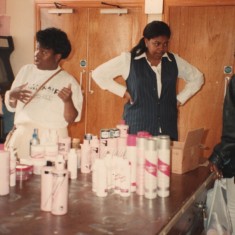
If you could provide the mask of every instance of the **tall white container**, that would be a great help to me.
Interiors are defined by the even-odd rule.
[[[168,197],[170,194],[170,140],[169,136],[164,136],[166,135],[162,136],[159,136],[158,149],[158,188],[157,195],[160,197]]]
[[[68,154],[67,168],[69,172],[69,178],[72,179],[77,179],[77,167],[78,161],[77,152],[75,148],[71,148]]]
[[[123,158],[121,159],[120,160],[120,194],[122,197],[126,197],[130,196],[131,192],[131,169],[130,164],[128,159]]]
[[[139,195],[144,195],[144,174],[145,168],[144,170],[145,164],[145,155],[146,143],[147,139],[144,137],[138,137],[138,135],[136,140],[137,142],[137,162],[136,179],[136,193]]]
[[[96,186],[96,195],[99,197],[106,197],[107,195],[107,170],[106,170],[104,158],[100,158],[96,160],[97,177]]]
[[[90,141],[85,139],[83,140],[83,144],[81,144],[81,173],[90,173],[91,171],[91,154]]]
[[[136,190],[136,176],[137,158],[137,152],[136,139],[136,135],[130,134],[129,134],[127,138],[126,156],[130,163],[131,173],[131,192],[135,192]]]
[[[14,150],[11,146],[10,151],[10,187],[14,187],[16,184],[16,153],[17,155],[15,148]]]
[[[52,208],[51,213],[55,215],[63,215],[67,213],[68,209],[68,170],[65,169],[65,163],[62,155],[58,155],[58,158],[55,165],[55,169],[53,171],[53,189]]]
[[[10,191],[10,174],[9,176],[10,168],[10,153],[11,152],[7,151],[0,150],[0,196],[8,195]]]
[[[145,166],[144,183],[145,187],[144,188],[144,194],[145,198],[149,199],[153,199],[157,197],[157,141],[153,139],[147,139],[147,147],[145,153]]]
[[[46,165],[47,166],[42,167],[41,178],[41,210],[44,211],[51,211],[52,207],[52,203],[53,185],[53,176],[52,172],[54,168],[52,165],[52,164],[53,163],[48,161]]]

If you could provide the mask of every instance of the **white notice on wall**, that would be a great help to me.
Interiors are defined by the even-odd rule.
[[[6,14],[6,0],[0,0],[0,15],[2,15]]]
[[[148,14],[162,14],[163,8],[163,0],[145,0],[145,13]]]

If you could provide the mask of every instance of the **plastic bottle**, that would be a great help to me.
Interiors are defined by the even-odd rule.
[[[77,179],[77,163],[78,165],[77,160],[78,162],[77,152],[75,148],[71,148],[68,154],[68,159],[67,166],[69,173],[69,178],[72,179]]]
[[[38,129],[34,129],[31,140],[30,141],[30,156],[31,154],[31,146],[34,145],[39,145],[40,143],[40,141],[38,135]]]
[[[106,197],[107,195],[107,173],[105,165],[104,158],[100,158],[96,160],[97,177],[96,194],[99,197]]]
[[[144,137],[138,137],[138,135],[136,140],[137,142],[137,160],[136,177],[136,193],[139,195],[144,195],[144,173],[145,159],[145,155],[146,143],[147,139]]]
[[[16,161],[17,155],[16,157],[17,153],[15,148],[14,150],[11,146],[10,151],[10,187],[14,187],[16,184]]]
[[[54,168],[52,165],[52,162],[48,161],[47,160],[46,166],[42,167],[41,176],[41,210],[44,211],[51,211],[52,207],[52,198],[53,180],[53,176],[52,172]]]
[[[131,169],[130,164],[128,159],[122,158],[120,162],[120,194],[122,197],[126,197],[130,196],[131,192],[130,187],[131,189]]]
[[[144,187],[145,191],[144,194],[145,198],[149,199],[153,199],[157,197],[157,141],[153,139],[147,139],[147,147],[145,153],[145,166],[144,183]]]
[[[0,154],[0,196],[3,196],[9,194],[10,190],[10,177],[9,173],[10,167],[10,155],[9,151],[2,151],[1,149]]]
[[[127,159],[129,160],[131,169],[131,192],[135,192],[136,190],[136,176],[137,158],[137,153],[136,140],[136,136],[137,135],[129,134],[127,138],[126,156]]]
[[[58,155],[55,165],[55,168],[52,173],[53,175],[53,189],[52,208],[51,213],[55,215],[63,215],[67,213],[68,209],[68,170],[65,169],[65,162],[63,156],[64,155]]]
[[[91,172],[91,168],[90,164],[91,160],[90,157],[91,159],[91,152],[89,140],[84,139],[83,144],[81,144],[81,173],[89,173]]]
[[[157,195],[161,197],[168,197],[170,193],[170,140],[169,136],[165,136],[165,135],[159,137],[159,143],[158,141],[159,146],[158,151],[158,170],[157,168],[158,174],[158,186]]]

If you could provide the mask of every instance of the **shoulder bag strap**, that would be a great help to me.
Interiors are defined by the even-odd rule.
[[[24,107],[31,102],[31,101],[36,95],[45,85],[47,82],[48,82],[55,76],[63,70],[61,69],[57,71],[48,78],[45,82],[40,85],[40,86],[30,98],[25,104]]]

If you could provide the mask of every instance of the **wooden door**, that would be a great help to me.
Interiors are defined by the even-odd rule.
[[[235,46],[235,2],[229,6],[220,4],[219,6],[211,5],[203,5],[203,3],[192,1],[188,2],[182,1],[182,7],[177,1],[166,0],[166,9],[165,20],[168,21],[172,30],[172,36],[170,45],[170,49],[181,56],[200,69],[205,74],[205,84],[199,93],[183,106],[179,108],[179,120],[178,124],[180,140],[184,140],[186,136],[187,131],[197,128],[204,127],[206,131],[204,138],[204,145],[210,149],[204,152],[205,158],[209,156],[215,144],[220,141],[222,122],[222,109],[226,82],[226,77],[230,77],[232,74],[224,75],[224,66],[233,65]],[[179,91],[185,85],[180,81],[178,87]]]
[[[61,29],[66,32],[71,42],[72,46],[72,50],[69,58],[64,61],[61,66],[72,75],[77,79],[78,83],[80,83],[83,91],[86,89],[86,80],[85,78],[87,66],[83,67],[80,65],[81,61],[87,61],[87,43],[88,21],[88,8],[83,8],[73,7],[75,13],[71,14],[49,14],[47,10],[54,6],[53,5],[48,7],[42,7],[40,10],[40,28],[44,29],[48,27],[56,27]],[[76,137],[81,139],[84,135],[85,131],[85,113],[84,111],[86,103],[86,97],[84,92],[84,101],[82,113],[82,117],[80,122],[69,125],[69,133],[71,137]]]
[[[97,9],[89,9],[89,38],[88,47],[92,50],[88,50],[89,66],[90,70],[92,70],[102,63],[120,54],[125,51],[129,51],[137,43],[141,36],[142,30],[142,17],[143,13],[141,8],[128,8],[128,14],[119,15],[117,14],[100,14],[100,9],[96,8]],[[91,91],[88,91],[87,104],[87,133],[99,134],[101,128],[113,128],[119,123],[122,118],[123,108],[125,100],[107,91],[101,90],[93,81],[90,87]],[[117,82],[124,83],[123,79],[119,78]]]

